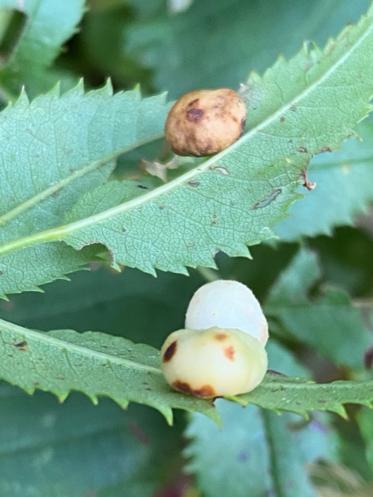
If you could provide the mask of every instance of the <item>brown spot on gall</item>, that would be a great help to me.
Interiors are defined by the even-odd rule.
[[[177,342],[175,341],[168,346],[163,356],[163,362],[169,362],[174,355],[176,351],[177,346]]]
[[[219,341],[224,341],[227,337],[228,336],[224,333],[216,333],[215,335],[215,339]]]
[[[197,108],[193,108],[186,111],[186,119],[187,117],[188,121],[195,122],[197,122],[201,120],[204,114],[204,111],[201,109]]]
[[[188,103],[188,107],[192,107],[198,105],[199,101],[199,98],[196,98],[192,100]]]
[[[234,361],[235,353],[234,347],[233,346],[229,346],[224,349],[224,354],[226,358],[232,361]]]
[[[208,385],[205,385],[201,387],[201,388],[193,390],[193,394],[196,396],[201,397],[213,397],[216,395],[214,390],[212,386]]]
[[[201,387],[196,389],[190,388],[192,387],[188,384],[190,383],[179,381],[181,380],[176,380],[172,385],[175,389],[183,393],[192,395],[203,398],[210,398],[215,396],[216,395],[214,390],[212,386],[210,385],[204,385]]]
[[[184,393],[188,394],[192,394],[192,390],[190,386],[187,382],[183,382],[179,380],[176,380],[172,385],[175,389]]]

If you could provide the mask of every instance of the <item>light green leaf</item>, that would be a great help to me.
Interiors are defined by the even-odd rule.
[[[62,402],[72,390],[79,391],[89,396],[95,404],[98,396],[109,396],[125,409],[130,401],[140,403],[157,408],[166,418],[168,422],[172,423],[172,407],[193,411],[200,411],[214,418],[214,409],[211,403],[192,397],[182,395],[170,390],[164,379],[160,369],[160,360],[158,350],[144,344],[135,344],[123,338],[97,332],[87,332],[80,334],[71,330],[59,330],[45,333],[28,329],[0,320],[0,378],[23,389],[30,394],[38,389],[54,393]]]
[[[275,497],[314,497],[315,492],[309,478],[306,465],[320,458],[327,459],[335,457],[336,441],[327,418],[323,415],[314,416],[310,423],[305,423],[295,415],[287,414],[280,416],[252,406],[243,409],[236,405],[219,400],[217,407],[224,423],[220,429],[204,417],[197,414],[193,416],[186,434],[191,440],[185,453],[191,459],[187,469],[196,476],[198,482],[206,497],[228,496],[233,497],[261,497],[266,494]],[[291,355],[284,349],[271,343],[269,349],[270,362],[276,369],[287,368],[292,374],[305,370],[297,365]],[[220,457],[224,451],[224,458]]]
[[[85,0],[73,0],[58,2],[54,0],[0,0],[0,9],[8,10],[12,9],[22,13],[26,16],[25,23],[19,38],[12,52],[0,69],[0,92],[7,98],[14,99],[25,84],[29,93],[34,95],[38,92],[49,90],[56,81],[52,73],[44,70],[50,65],[60,52],[62,44],[75,33],[77,25],[82,17],[85,4]]]
[[[314,410],[334,412],[344,417],[346,416],[343,405],[351,403],[356,404],[361,404],[369,407],[373,407],[373,380],[351,381],[336,381],[328,383],[316,383],[302,379],[267,373],[263,382],[258,388],[251,392],[235,398],[238,401],[243,405],[254,404],[267,409],[271,409],[279,411],[290,411],[301,415],[305,415]]]
[[[202,162],[198,161],[196,167],[160,187],[110,207],[106,201],[100,213],[95,201],[95,191],[80,199],[66,219],[67,224],[40,231],[32,229],[22,237],[20,233],[0,248],[1,256],[39,243],[51,241],[65,241],[76,249],[95,243],[104,244],[111,253],[114,267],[123,264],[153,273],[158,269],[177,272],[186,272],[185,266],[214,266],[213,256],[220,250],[231,256],[248,255],[247,245],[255,244],[272,236],[271,226],[283,218],[290,203],[299,197],[295,190],[310,155],[338,146],[343,139],[352,133],[352,129],[370,110],[368,103],[373,93],[373,10],[356,25],[344,30],[337,40],[329,42],[324,51],[307,46],[289,62],[281,59],[261,77],[254,74],[250,77],[246,94],[250,107],[247,132],[233,146]],[[121,183],[114,183],[97,191],[97,200],[102,200],[103,192],[118,199]],[[144,120],[148,134],[154,132],[155,123]],[[157,113],[152,116],[159,127],[163,121]],[[115,157],[111,155],[98,159],[100,163]],[[120,121],[115,128],[115,133],[120,134]],[[111,133],[104,135],[111,144]],[[352,104],[346,112],[346,101]],[[123,196],[128,189],[123,185]],[[93,167],[89,161],[85,167]],[[98,133],[103,130],[98,124]]]
[[[305,470],[305,463],[299,448],[296,431],[292,432],[286,424],[298,422],[290,415],[278,416],[273,413],[265,412],[253,406],[243,409],[236,405],[219,400],[218,407],[224,426],[221,430],[203,417],[195,415],[186,433],[188,437],[193,439],[185,453],[191,460],[187,468],[189,472],[196,475],[198,484],[207,497],[221,497],[229,495],[231,497],[261,497],[266,494],[275,497],[314,497],[315,494]],[[317,433],[316,423],[308,428]]]
[[[322,294],[311,299],[307,296],[311,286],[320,278],[320,269],[315,254],[309,250],[304,249],[299,252],[280,276],[271,291],[265,305],[267,314],[279,320],[283,328],[295,338],[313,347],[323,355],[338,364],[363,369],[365,352],[373,342],[373,338],[366,326],[361,312],[352,303],[347,293],[339,289],[328,287],[324,287]]]
[[[81,396],[74,395],[62,406],[51,396],[39,394],[32,398],[13,388],[0,385],[1,408],[0,413],[0,454],[1,462],[0,495],[12,497],[85,497],[96,495],[100,497],[123,497],[125,491],[125,497],[151,497],[162,485],[165,478],[170,478],[178,467],[180,436],[179,430],[175,427],[171,429],[157,413],[139,406],[132,406],[127,413],[105,399],[99,406],[93,406]]]
[[[115,160],[120,154],[163,136],[163,124],[167,110],[164,95],[142,99],[138,90],[113,95],[109,84],[102,89],[85,94],[81,84],[61,97],[58,89],[29,103],[25,94],[13,105],[4,110],[0,115],[0,182],[1,186],[0,209],[0,247],[15,241],[20,237],[62,224],[66,211],[86,192],[104,183],[110,175],[115,165]],[[0,257],[0,295],[29,290],[79,268],[84,261],[84,254],[75,254],[63,244],[30,247],[17,252],[9,252]],[[128,181],[128,191],[132,196],[134,189],[141,191],[138,183]],[[31,267],[26,277],[20,274],[24,267]]]
[[[352,2],[345,2],[337,0],[296,0],[273,0],[269,2],[258,0],[216,0],[212,3],[207,1],[195,1],[187,11],[171,16],[166,8],[166,2],[155,2],[135,0],[131,2],[137,15],[137,20],[127,25],[123,23],[122,45],[113,43],[113,50],[120,46],[122,59],[129,56],[138,63],[152,70],[155,87],[168,90],[173,97],[195,88],[234,86],[246,80],[249,69],[262,71],[273,62],[280,52],[290,57],[305,39],[314,40],[318,43],[324,43],[328,36],[335,35],[345,24],[353,22],[368,8],[369,2],[365,0],[356,0]],[[94,57],[105,70],[108,66],[108,61],[96,46],[100,27],[100,23],[91,23],[93,31],[87,41],[92,44],[91,50],[100,53]],[[154,3],[158,4],[151,8]]]
[[[316,183],[316,188],[304,194],[304,198],[290,208],[289,217],[281,222],[275,229],[281,240],[294,241],[307,236],[315,236],[321,234],[331,235],[333,229],[338,226],[354,224],[356,216],[366,211],[373,199],[373,122],[362,123],[357,129],[362,141],[352,140],[347,141],[338,152],[320,155],[311,162],[310,179]]]

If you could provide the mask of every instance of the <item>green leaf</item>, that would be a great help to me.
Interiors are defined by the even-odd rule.
[[[54,393],[62,402],[71,391],[79,391],[89,396],[95,404],[98,396],[108,396],[124,408],[131,402],[141,403],[158,409],[166,418],[168,422],[172,423],[172,409],[177,408],[192,412],[200,412],[216,420],[217,416],[213,403],[172,391],[166,383],[160,369],[160,360],[158,350],[144,344],[134,344],[128,340],[98,332],[86,332],[81,334],[71,330],[59,330],[46,333],[24,328],[0,319],[0,378],[23,389],[30,394],[38,389]],[[268,373],[263,383],[251,393],[232,399],[244,405],[251,403],[270,409],[289,411],[304,415],[313,410],[327,410],[344,415],[343,403],[356,403],[369,406],[373,404],[373,381],[350,382],[344,381],[327,384],[316,384],[305,380]]]
[[[21,2],[17,0],[0,0],[0,9],[13,10],[19,11],[26,16],[25,23],[19,38],[11,54],[0,69],[0,93],[11,99],[16,97],[25,83],[29,92],[32,96],[39,92],[49,90],[56,81],[52,73],[45,70],[59,54],[61,47],[74,33],[83,13],[85,0],[70,0],[66,2],[56,2],[52,0],[29,0]]]
[[[290,207],[289,218],[282,221],[275,229],[281,240],[294,241],[307,236],[315,236],[321,234],[331,235],[334,228],[343,225],[353,225],[357,215],[366,211],[373,200],[373,122],[368,122],[360,125],[357,131],[363,141],[349,140],[342,146],[341,150],[333,153],[320,155],[311,163],[310,178],[318,186],[313,190],[306,193],[303,200]]]
[[[268,495],[275,497],[314,497],[315,493],[305,466],[320,458],[326,459],[335,458],[336,440],[326,417],[321,415],[314,416],[310,423],[305,423],[296,416],[288,414],[280,416],[252,406],[245,409],[230,403],[219,401],[216,405],[224,423],[221,430],[204,417],[197,414],[193,416],[186,434],[191,440],[185,452],[191,459],[187,469],[196,476],[200,487],[206,496],[257,497]],[[289,353],[280,347],[271,343],[269,349],[270,362],[277,369],[286,368],[294,374],[303,369],[299,367]]]
[[[275,497],[312,497],[316,495],[305,469],[307,452],[302,441],[302,436],[317,444],[323,444],[323,432],[326,428],[322,422],[316,419],[305,428],[296,428],[298,419],[293,415],[285,415],[281,416],[261,410],[256,407],[250,406],[243,410],[239,406],[219,400],[218,409],[225,427],[220,429],[203,417],[195,415],[186,433],[188,437],[193,439],[185,453],[192,459],[188,466],[188,471],[196,475],[199,486],[207,497],[220,497],[229,495],[231,497],[261,497],[266,494]]]
[[[47,287],[45,293],[25,293],[12,297],[7,301],[0,301],[0,317],[28,328],[46,330],[67,328],[82,331],[89,329],[108,329],[112,334],[122,336],[133,341],[146,343],[159,348],[169,333],[184,326],[184,314],[191,296],[204,281],[199,273],[195,272],[188,278],[170,273],[162,273],[156,278],[136,270],[127,268],[121,273],[114,272],[102,267],[96,267],[91,271],[83,271],[71,275],[71,281],[57,281]]]
[[[82,195],[106,181],[115,167],[115,159],[121,154],[162,136],[164,119],[167,111],[164,95],[142,99],[138,90],[113,95],[109,84],[102,89],[84,94],[82,84],[60,97],[58,89],[29,103],[25,94],[13,105],[4,110],[0,115],[0,181],[2,190],[0,200],[0,247],[13,243],[19,238],[63,223],[65,213]],[[85,254],[76,254],[63,244],[32,247],[0,256],[0,296],[32,289],[77,269],[83,264]],[[132,196],[134,188],[141,192],[138,183],[128,181],[128,191]],[[24,266],[31,268],[25,279],[23,272]]]
[[[264,381],[258,388],[247,394],[233,398],[243,405],[254,404],[267,409],[272,409],[278,411],[290,411],[305,416],[312,411],[327,411],[334,412],[346,418],[346,414],[343,405],[351,403],[364,405],[369,407],[373,407],[373,380],[351,381],[336,381],[328,383],[316,383],[302,379],[267,373]]]
[[[320,276],[320,269],[315,254],[303,248],[294,258],[275,283],[266,302],[265,309],[268,314],[278,319],[285,330],[298,340],[303,342],[313,347],[323,355],[339,365],[345,365],[355,368],[363,368],[364,362],[364,354],[372,343],[372,337],[364,322],[363,316],[359,309],[354,307],[347,293],[341,290],[330,287],[325,287],[321,295],[315,298],[310,299],[307,293]]]
[[[131,402],[141,403],[156,408],[164,415],[168,422],[172,423],[172,407],[193,411],[199,411],[214,418],[214,408],[209,402],[179,394],[170,390],[164,379],[160,369],[159,351],[144,344],[135,344],[123,338],[97,332],[87,332],[80,334],[71,330],[60,330],[44,333],[28,329],[0,320],[0,378],[23,389],[30,394],[38,389],[54,393],[62,402],[72,390],[80,391],[90,397],[93,403],[98,403],[97,396],[108,396],[124,408]]]
[[[178,467],[180,434],[176,427],[170,429],[158,414],[140,406],[132,406],[127,413],[105,399],[99,406],[93,406],[81,396],[74,395],[62,406],[55,399],[44,394],[28,397],[15,389],[0,385],[1,408],[0,415],[0,447],[1,467],[0,490],[1,495],[15,497],[87,497],[91,495],[106,497],[127,497],[150,497],[160,488],[164,479],[170,477]]]
[[[248,122],[248,131],[233,146],[202,162],[198,161],[196,167],[160,187],[113,206],[110,197],[118,200],[123,186],[123,197],[127,196],[127,187],[114,182],[80,199],[63,226],[55,226],[43,231],[31,230],[23,237],[19,234],[0,248],[2,255],[40,243],[59,240],[65,241],[76,249],[95,243],[104,244],[111,253],[114,267],[123,264],[154,274],[155,268],[175,272],[186,272],[185,266],[214,266],[213,256],[220,250],[231,256],[248,255],[247,245],[253,245],[272,236],[271,226],[283,218],[290,203],[297,198],[296,188],[310,155],[338,146],[343,139],[352,133],[352,129],[370,110],[368,102],[373,92],[373,10],[356,25],[344,30],[337,40],[329,42],[324,51],[307,46],[289,62],[281,59],[260,78],[254,74],[250,78],[246,95],[251,107]],[[148,140],[156,125],[145,120]],[[159,127],[164,123],[156,112],[151,116]],[[104,192],[106,199],[101,212],[96,201],[102,201]],[[119,134],[121,130],[119,121],[114,131]],[[82,114],[77,100],[76,113]],[[110,142],[112,137],[110,133],[104,137]],[[351,104],[346,112],[346,100]],[[97,161],[110,160],[106,156]],[[93,167],[89,161],[85,167]],[[99,134],[103,129],[97,125]]]
[[[177,15],[170,15],[165,6],[165,2],[160,2],[162,7],[145,9],[154,2],[131,1],[137,16],[136,21],[123,25],[122,44],[118,43],[112,47],[119,50],[122,58],[131,56],[133,60],[152,70],[155,87],[168,90],[172,96],[177,96],[184,92],[195,88],[212,87],[233,87],[246,80],[249,68],[262,71],[273,62],[280,52],[290,57],[305,39],[310,39],[323,44],[328,36],[336,34],[345,24],[353,22],[368,8],[369,2],[365,0],[356,0],[352,2],[343,2],[332,0],[299,0],[295,2],[288,0],[274,0],[267,2],[256,0],[215,0],[212,4],[205,1],[195,1],[189,9]],[[98,24],[90,39],[93,51],[100,33]],[[109,61],[100,62],[106,70]],[[113,67],[115,73],[119,70]]]

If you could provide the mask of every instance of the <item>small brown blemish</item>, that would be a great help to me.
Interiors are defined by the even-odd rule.
[[[227,337],[228,336],[224,333],[216,333],[215,335],[215,339],[219,341],[224,341]]]
[[[235,350],[233,346],[229,346],[224,349],[224,353],[225,357],[229,359],[230,361],[234,361],[235,354]]]
[[[186,116],[187,120],[190,121],[194,122],[198,122],[202,119],[204,112],[202,109],[196,108],[192,108],[188,110],[187,109]]]
[[[23,341],[16,343],[14,345],[18,350],[23,351],[27,351],[28,346],[27,342],[23,340]]]
[[[282,123],[285,122],[286,119],[285,116],[281,116],[280,118],[280,122]]]
[[[177,345],[177,341],[175,341],[171,343],[166,350],[163,356],[163,362],[169,362],[176,352]]]

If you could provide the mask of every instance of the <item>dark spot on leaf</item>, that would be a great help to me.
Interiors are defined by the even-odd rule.
[[[252,207],[253,210],[264,208],[271,204],[277,197],[281,194],[282,190],[281,188],[277,188],[271,191],[269,195],[261,200],[257,201]]]
[[[146,189],[146,190],[150,188],[146,186],[141,184],[138,184],[137,187],[141,189]]]
[[[198,187],[200,184],[200,182],[195,180],[192,180],[188,182],[188,185],[192,187]]]
[[[169,362],[173,356],[176,352],[177,346],[177,341],[175,341],[171,343],[166,350],[163,356],[163,362]]]
[[[285,122],[286,118],[283,116],[280,117],[280,122]]]
[[[216,225],[218,223],[218,219],[216,215],[214,215],[211,221],[211,225]]]
[[[319,401],[318,399],[318,403],[321,404],[325,404],[328,402],[325,400],[320,399]]]
[[[193,122],[199,122],[202,118],[204,114],[204,112],[202,109],[196,108],[192,108],[188,110],[187,109],[186,116],[187,120]]]
[[[290,111],[295,112],[297,111],[297,107],[295,106],[291,106],[290,109]]]
[[[218,165],[216,166],[210,166],[210,168],[209,168],[211,171],[215,171],[223,175],[229,175],[229,171],[224,167]]]
[[[14,345],[18,350],[23,351],[27,351],[28,345],[26,341],[24,340],[22,341],[14,344]]]
[[[279,376],[283,376],[281,377],[287,376],[283,374],[283,373],[270,369],[269,368],[267,372],[273,375]]]
[[[224,353],[225,357],[229,359],[230,361],[234,361],[235,351],[234,347],[233,346],[229,346],[224,349]]]
[[[298,147],[298,152],[303,153],[308,153],[308,149],[306,147],[302,146]]]
[[[326,147],[322,147],[320,150],[320,153],[328,152],[332,152],[332,149],[328,146],[324,146]]]
[[[215,339],[219,341],[224,341],[228,336],[224,333],[216,333],[215,335]]]

